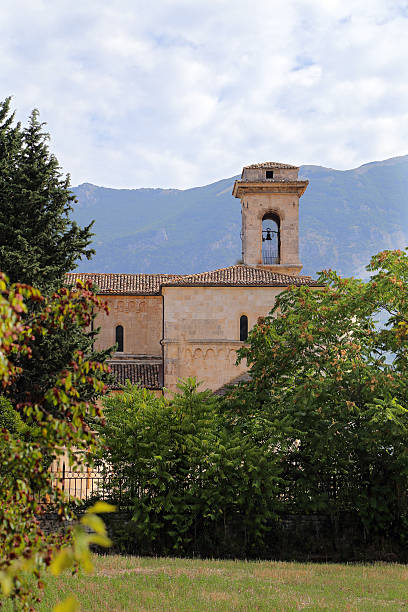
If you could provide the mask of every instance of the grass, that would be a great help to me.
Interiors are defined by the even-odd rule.
[[[408,566],[394,564],[355,565],[272,562],[211,561],[159,558],[143,558],[111,555],[95,557],[95,574],[74,576],[67,574],[58,579],[47,578],[44,600],[36,610],[49,612],[56,602],[72,594],[79,600],[81,612],[161,611],[183,612],[232,611],[273,611],[312,610],[347,611],[408,610]]]

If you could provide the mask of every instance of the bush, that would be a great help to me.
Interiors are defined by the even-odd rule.
[[[4,428],[11,434],[17,434],[23,431],[25,426],[19,414],[13,407],[10,401],[4,396],[0,396],[0,430]]]
[[[128,385],[121,393],[104,399],[105,426],[101,430],[107,447],[102,456],[114,473],[109,483],[111,497],[123,507],[132,508],[132,521],[123,534],[126,547],[138,552],[242,556],[254,553],[262,543],[269,524],[274,515],[279,468],[272,454],[265,445],[259,443],[252,431],[235,430],[224,416],[221,401],[209,391],[199,392],[195,379],[188,379],[180,384],[180,391],[171,401],[156,397],[147,390]]]

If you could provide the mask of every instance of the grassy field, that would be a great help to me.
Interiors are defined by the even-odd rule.
[[[60,580],[48,579],[45,598],[37,610],[49,612],[55,603],[73,593],[80,602],[82,612],[121,611],[228,611],[278,611],[305,610],[350,611],[408,610],[408,566],[394,564],[356,565],[260,562],[209,561],[160,558],[155,559],[132,557],[109,556],[95,558],[95,571],[93,575],[74,576],[64,575]]]

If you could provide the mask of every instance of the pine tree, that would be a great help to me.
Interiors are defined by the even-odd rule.
[[[82,229],[70,218],[76,199],[70,188],[70,177],[63,175],[57,160],[48,147],[49,136],[44,130],[44,124],[39,121],[39,113],[35,109],[31,114],[26,129],[14,121],[14,114],[10,112],[10,97],[0,104],[0,270],[8,275],[11,282],[27,283],[41,290],[44,295],[50,295],[64,285],[64,275],[77,267],[76,262],[84,257],[89,259],[95,251],[89,247],[93,235],[91,231],[92,223]],[[51,331],[45,336],[36,338],[31,359],[20,358],[23,374],[8,391],[14,405],[26,400],[28,394],[35,402],[35,395],[40,396],[57,374],[71,363],[75,350],[81,350],[89,358],[104,362],[110,351],[93,353],[93,344],[97,330],[87,332],[72,323],[65,330]],[[83,399],[91,399],[87,391]]]
[[[37,109],[33,111],[30,117],[28,126],[22,130],[20,125],[13,127],[13,115],[8,114],[10,101],[8,98],[0,107],[0,203],[0,269],[8,275],[11,281],[24,282],[35,286],[45,293],[49,293],[63,284],[64,274],[76,267],[76,261],[84,257],[89,259],[95,251],[88,248],[92,239],[91,227],[93,223],[83,228],[79,227],[69,216],[76,200],[69,188],[70,182],[69,175],[63,176],[57,160],[49,151],[47,142],[50,136],[43,131],[44,124],[39,122]]]

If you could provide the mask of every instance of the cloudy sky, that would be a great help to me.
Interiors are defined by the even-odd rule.
[[[114,187],[187,187],[201,185],[239,173],[244,164],[267,160],[303,164],[319,164],[345,170],[367,162],[408,153],[408,1],[389,0],[215,0],[52,0],[2,0],[0,18],[0,98],[12,95],[18,118],[24,121],[32,108],[37,107],[51,134],[51,147],[74,184],[85,182]]]

